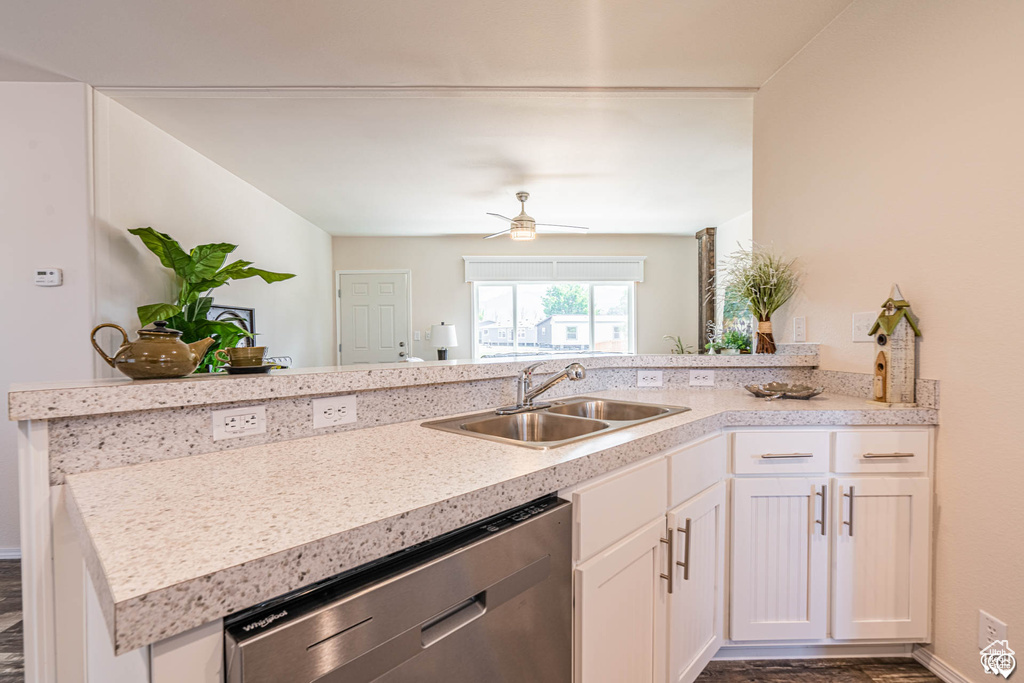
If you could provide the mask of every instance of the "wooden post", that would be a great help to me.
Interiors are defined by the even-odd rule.
[[[716,319],[716,252],[715,227],[709,227],[697,232],[695,236],[698,241],[698,339],[697,343],[698,353],[706,353],[706,337],[709,323],[714,323]]]

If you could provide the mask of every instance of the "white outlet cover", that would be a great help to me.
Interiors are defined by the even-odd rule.
[[[663,371],[659,370],[639,370],[637,377],[637,387],[659,387],[663,386]]]
[[[699,386],[714,387],[714,370],[691,369],[689,373],[689,386]]]
[[[868,333],[878,316],[876,312],[868,312],[854,313],[852,319],[852,341],[856,342],[873,343],[875,338]]]
[[[1008,629],[1006,624],[983,610],[979,610],[979,621],[978,644],[979,649],[983,649],[989,646],[993,642],[997,640],[1008,640]]]
[[[266,417],[265,406],[260,405],[211,411],[213,441],[266,433]]]
[[[313,421],[313,428],[317,429],[353,423],[357,421],[357,399],[355,395],[347,395],[312,399]]]

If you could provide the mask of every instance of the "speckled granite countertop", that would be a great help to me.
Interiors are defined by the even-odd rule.
[[[672,355],[668,354],[545,356],[421,362],[280,370],[259,376],[196,375],[177,379],[134,381],[124,377],[60,383],[15,384],[8,395],[9,420],[47,419],[301,396],[514,377],[530,362],[545,361],[537,373],[554,372],[574,361],[583,362],[589,371],[610,368],[734,368],[813,367],[818,365],[818,344],[781,344],[779,353],[767,355]]]
[[[154,642],[562,488],[567,487],[727,426],[818,425],[936,425],[939,413],[932,409],[890,409],[869,405],[861,398],[826,394],[810,401],[760,401],[741,391],[616,390],[597,393],[610,398],[689,406],[692,411],[551,450],[533,450],[424,428],[416,421],[67,476],[68,507],[119,653]]]

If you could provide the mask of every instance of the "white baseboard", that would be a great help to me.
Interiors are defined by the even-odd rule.
[[[19,546],[14,548],[0,548],[0,560],[21,560],[21,550]]]
[[[713,658],[717,661],[736,660],[805,659],[885,657],[911,657],[914,645],[910,644],[891,644],[887,643],[869,644],[841,644],[741,645],[724,645]]]
[[[931,652],[922,648],[917,648],[913,653],[913,658],[920,663],[937,677],[946,683],[970,683],[969,679],[963,676],[951,667],[944,661]]]

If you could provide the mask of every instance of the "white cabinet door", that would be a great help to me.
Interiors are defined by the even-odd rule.
[[[767,478],[735,479],[733,485],[732,579],[730,632],[731,640],[768,640],[825,639],[828,586],[828,540],[823,516],[828,499],[825,495],[827,478]]]
[[[578,566],[575,571],[575,679],[577,683],[660,683],[664,678],[665,582],[661,577],[667,557],[661,551],[665,522],[661,516],[635,533]]]
[[[930,549],[930,484],[927,478],[896,478],[861,477],[835,479],[834,527],[834,579],[832,595],[832,637],[836,639],[876,639],[925,640],[928,636],[929,565]]]
[[[668,663],[668,683],[690,683],[695,680],[720,647],[723,639],[725,512],[725,483],[720,483],[668,512],[668,525],[674,540],[670,569],[673,573],[672,592],[669,596]]]

